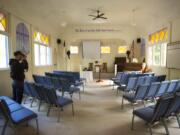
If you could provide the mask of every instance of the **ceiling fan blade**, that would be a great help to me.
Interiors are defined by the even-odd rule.
[[[105,15],[106,14],[103,13],[99,14],[99,17],[101,17]]]
[[[107,19],[109,18],[103,17],[98,17],[103,19]]]
[[[92,15],[88,15],[92,17],[96,17],[98,16]]]

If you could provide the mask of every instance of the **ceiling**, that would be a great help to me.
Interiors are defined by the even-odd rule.
[[[148,28],[156,24],[167,22],[176,18],[180,18],[180,0],[0,0],[0,8],[3,8],[14,14],[19,16],[25,20],[38,26],[43,24],[47,27],[49,27],[57,31],[64,29],[63,27],[67,23],[66,27],[71,26],[80,26],[95,25],[99,25],[98,23],[94,23],[91,17],[88,16],[88,14],[92,14],[93,11],[90,9],[99,9],[104,12],[106,17],[108,17],[108,21],[101,24],[102,25],[106,26],[106,25],[110,26],[117,25],[122,27],[135,27],[138,29],[143,29]],[[134,16],[134,20],[137,26],[132,26],[133,9],[135,9]]]

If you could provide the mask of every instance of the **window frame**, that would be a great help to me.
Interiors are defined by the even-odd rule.
[[[48,42],[49,44],[45,44],[40,42],[35,41],[34,37],[33,40],[34,55],[34,65],[35,67],[39,67],[52,66],[52,48],[50,46],[50,37],[48,35]],[[41,62],[41,51],[40,47],[42,46],[46,47],[46,54],[45,55],[46,59],[46,63],[42,65]],[[38,47],[38,57],[39,61],[38,59],[39,62],[36,66],[36,63],[35,58],[36,60],[35,55],[35,45],[39,46]],[[47,52],[48,48],[50,51],[50,56],[49,60],[48,59],[47,61],[48,54],[47,56],[48,53]],[[39,32],[40,31],[33,31],[35,32]],[[50,61],[50,63],[48,62],[49,61]],[[44,33],[42,33],[40,32],[42,34]],[[34,33],[33,34],[34,36]]]
[[[6,27],[5,31],[0,30],[0,34],[6,36],[7,40],[6,38],[7,42],[6,40],[7,43],[5,49],[6,47],[6,67],[2,67],[2,69],[0,66],[0,71],[7,70],[9,70],[9,62],[11,47],[10,49],[10,44],[9,29],[9,14],[7,12],[0,10],[1,13],[5,15],[6,22],[7,24],[6,23]]]

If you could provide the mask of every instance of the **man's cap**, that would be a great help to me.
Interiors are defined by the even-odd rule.
[[[19,51],[15,51],[14,53],[14,57],[15,56],[19,55],[26,56],[23,52]]]

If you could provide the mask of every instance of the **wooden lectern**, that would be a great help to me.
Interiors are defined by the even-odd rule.
[[[95,65],[95,72],[100,74],[99,75],[99,76],[97,81],[95,82],[102,82],[101,77],[101,66],[102,65],[99,64]]]

